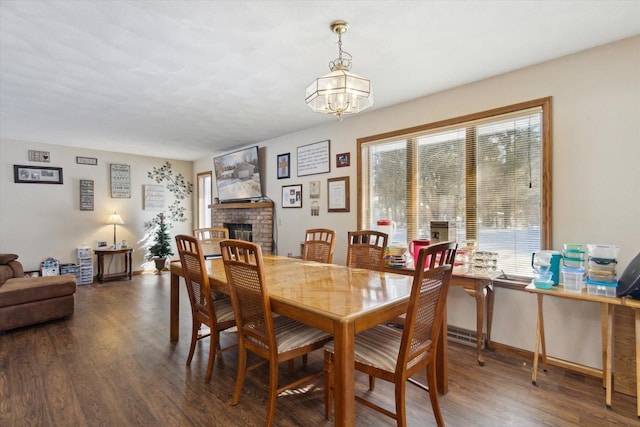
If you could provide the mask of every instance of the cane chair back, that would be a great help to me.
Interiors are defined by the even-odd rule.
[[[200,241],[205,258],[220,255],[220,243],[221,241],[229,238],[229,231],[227,228],[219,227],[206,228],[194,229],[194,236]]]
[[[357,401],[396,420],[398,426],[406,426],[405,391],[406,382],[409,381],[426,389],[424,386],[411,380],[411,376],[426,368],[429,395],[433,412],[439,426],[444,426],[444,421],[439,406],[436,379],[436,352],[441,333],[448,289],[452,273],[452,264],[443,264],[430,269],[419,269],[415,272],[404,326],[402,330],[383,325],[379,325],[355,335],[355,368],[373,378],[380,378],[395,384],[395,413],[388,410],[360,396],[356,396]],[[333,346],[331,342],[325,348],[325,416],[330,419],[333,395]],[[446,242],[421,249],[418,259],[418,265],[424,265],[430,255],[434,259],[439,252],[443,256],[450,256],[454,260],[457,244]],[[370,390],[374,389],[375,382],[370,379]]]
[[[209,361],[205,381],[209,382],[212,374],[213,364],[216,354],[238,347],[234,345],[221,350],[219,343],[220,339],[220,332],[235,326],[235,319],[230,298],[216,299],[212,291],[200,242],[195,237],[186,235],[176,235],[176,242],[187,289],[192,313],[192,334],[189,354],[187,360],[187,365],[191,364],[197,340],[210,336]],[[210,334],[200,334],[201,325],[205,325],[210,329]]]
[[[247,368],[247,351],[255,353],[269,363],[269,394],[266,421],[267,427],[273,423],[276,396],[283,391],[308,381],[312,378],[322,375],[322,371],[311,373],[292,383],[278,387],[278,363],[291,360],[296,357],[305,355],[314,350],[322,348],[332,338],[329,334],[281,315],[274,318],[271,310],[268,287],[265,281],[264,265],[260,246],[249,242],[238,240],[226,240],[221,242],[222,256],[238,328],[239,344],[238,370],[232,404],[238,404],[246,372],[264,363],[264,361]]]
[[[303,259],[306,261],[314,261],[328,264],[332,263],[335,240],[335,231],[330,229],[308,229],[305,234],[305,240],[303,250]]]
[[[384,258],[387,246],[388,234],[370,230],[348,232],[348,241],[347,260],[346,265],[350,267],[363,268],[380,271],[384,268]]]

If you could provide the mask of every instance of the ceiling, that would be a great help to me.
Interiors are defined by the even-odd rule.
[[[0,5],[0,139],[39,142],[185,160],[204,158],[214,152],[255,143],[337,120],[311,111],[304,103],[304,88],[317,77],[329,72],[328,62],[337,57],[337,38],[328,27],[334,19],[349,21],[350,31],[343,36],[343,49],[353,55],[353,72],[371,79],[375,97],[375,110],[631,36],[640,34],[640,1],[156,1],[105,1],[1,0]]]

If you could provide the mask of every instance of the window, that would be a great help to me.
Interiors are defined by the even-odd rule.
[[[197,209],[198,215],[197,224],[198,222],[198,228],[207,228],[211,227],[211,211],[209,207],[212,203],[212,174],[210,170],[209,172],[198,173],[197,178],[198,205]]]
[[[430,238],[430,221],[448,221],[459,243],[475,239],[479,250],[499,252],[498,267],[510,274],[531,275],[531,253],[548,246],[551,241],[550,113],[551,97],[532,101],[413,128],[359,139],[358,144],[359,203],[358,212],[358,228],[374,230],[378,219],[392,219],[396,224],[396,230],[390,238],[390,242],[406,242],[418,238]]]

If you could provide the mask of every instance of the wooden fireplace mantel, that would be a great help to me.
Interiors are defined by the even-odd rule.
[[[225,203],[215,204],[209,205],[209,208],[214,209],[244,209],[267,208],[273,208],[273,202],[269,201],[264,202],[237,203]]]

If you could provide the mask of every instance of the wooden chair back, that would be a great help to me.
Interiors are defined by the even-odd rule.
[[[335,231],[330,229],[319,228],[317,229],[310,229],[306,230],[302,258],[306,261],[313,261],[331,264],[333,258],[335,239]]]
[[[435,363],[436,348],[440,335],[448,291],[457,244],[452,242],[442,242],[421,249],[418,258],[418,265],[424,265],[428,258],[431,259],[429,269],[417,269],[415,273],[408,307],[404,324],[403,333],[396,369],[408,370],[411,365],[421,365],[421,363],[416,363],[416,359],[430,358],[429,363]]]
[[[220,243],[223,261],[225,269],[238,329],[240,334],[251,338],[248,340],[243,340],[251,350],[263,355],[264,351],[275,348],[275,338],[268,290],[266,286],[261,248],[258,244],[240,240],[226,240]],[[251,345],[253,340],[260,344]]]
[[[213,307],[212,295],[201,244],[199,240],[192,236],[184,235],[177,235],[175,238],[188,293],[193,316],[198,319],[203,323],[207,325],[216,324],[216,319]]]
[[[370,230],[348,232],[348,241],[347,260],[346,265],[350,267],[363,268],[380,271],[384,268],[384,258],[386,250],[388,238],[388,234]]]
[[[211,227],[207,228],[194,229],[194,236],[200,241],[202,248],[205,257],[220,255],[220,242],[229,238],[229,231],[227,228],[219,227]]]

